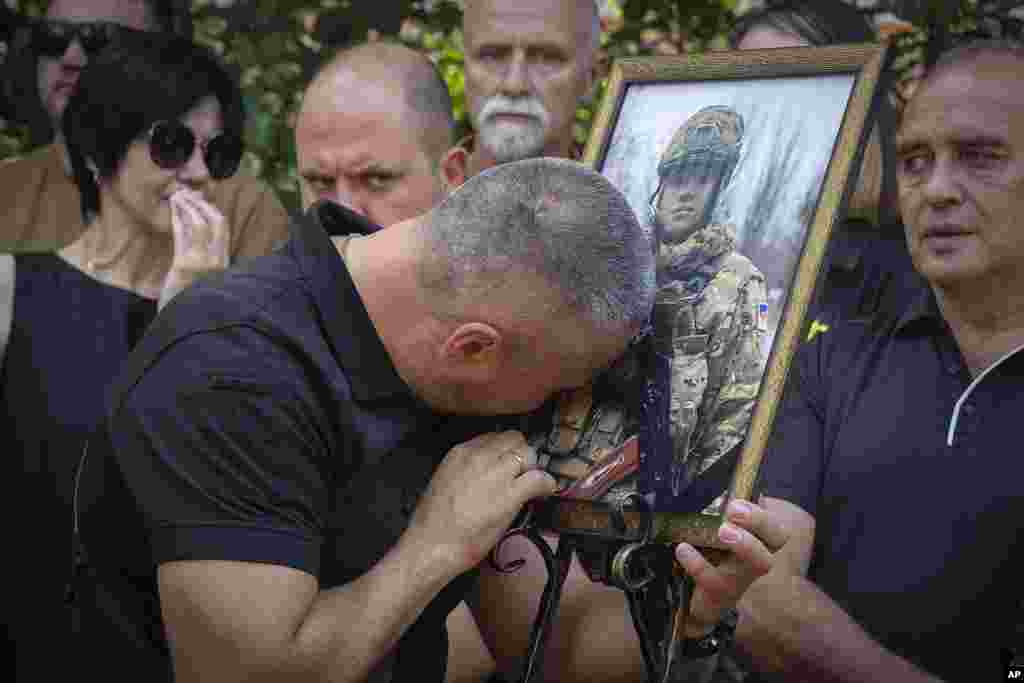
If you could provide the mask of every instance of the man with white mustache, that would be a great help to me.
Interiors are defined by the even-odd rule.
[[[544,148],[544,134],[552,119],[539,98],[531,96],[515,99],[499,94],[485,101],[477,121],[482,147],[493,155],[497,164],[540,155]]]
[[[574,137],[575,112],[579,103],[590,95],[595,81],[595,59],[600,37],[599,15],[594,0],[524,0],[514,3],[497,0],[467,0],[465,8],[463,26],[465,46],[465,94],[470,117],[477,135],[462,144],[469,150],[468,171],[470,176],[497,164],[540,156],[571,158],[580,156]]]

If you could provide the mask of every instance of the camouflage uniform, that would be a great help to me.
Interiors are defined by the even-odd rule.
[[[767,303],[764,277],[749,259],[737,252],[734,230],[729,226],[712,224],[703,226],[679,244],[661,243],[658,255],[658,292],[653,320],[657,348],[670,350],[669,433],[672,445],[670,478],[673,497],[682,494],[686,484],[743,441],[749,424],[764,367],[762,346],[767,327]],[[569,394],[561,399],[551,429],[530,439],[549,460],[547,467],[558,478],[566,495],[610,501],[637,490],[637,463],[636,449],[622,448],[628,438],[638,433],[634,368],[619,368],[609,375],[615,380]],[[691,117],[675,134],[657,168],[661,179],[695,166],[719,179],[708,203],[711,208],[736,167],[743,131],[742,118],[726,107],[708,107]],[[716,512],[722,503],[722,495],[705,511]],[[661,184],[652,198],[652,211],[662,190]]]
[[[711,225],[702,229],[681,245],[662,245],[659,261],[665,280],[657,294],[658,317],[670,324],[658,333],[671,335],[670,343],[673,350],[671,369],[670,427],[673,444],[674,492],[705,470],[745,438],[764,367],[762,346],[766,328],[767,301],[764,277],[749,259],[735,251],[735,240],[729,226]],[[717,510],[721,497],[707,511]]]
[[[736,251],[735,231],[731,226],[711,223],[702,227],[680,244],[660,243],[658,258],[657,334],[670,336],[665,345],[672,349],[671,374],[670,429],[673,444],[672,493],[677,496],[686,485],[745,439],[764,368],[763,342],[767,327],[767,301],[764,277],[749,259]],[[660,180],[698,168],[719,178],[708,208],[712,210],[720,190],[728,184],[739,158],[744,132],[743,118],[729,107],[706,107],[692,116],[674,135],[658,166]],[[656,213],[661,184],[652,198],[652,212]],[[720,496],[707,510],[716,512],[722,501]]]

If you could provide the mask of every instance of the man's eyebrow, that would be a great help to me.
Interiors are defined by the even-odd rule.
[[[997,147],[1006,146],[1007,142],[1005,139],[989,134],[982,133],[978,134],[973,134],[958,136],[953,139],[954,143],[962,146],[993,147]]]
[[[376,173],[397,175],[401,173],[402,169],[400,165],[388,165],[376,160],[371,160],[361,164],[353,166],[352,172],[357,174]]]
[[[901,137],[897,136],[894,141],[894,149],[897,154],[905,154],[923,146],[925,143],[921,138],[911,136]]]
[[[958,134],[945,141],[958,146],[989,147],[1007,147],[1007,142],[1004,138],[983,132]],[[897,154],[904,154],[929,144],[923,136],[913,135],[901,136],[897,134],[893,145]]]

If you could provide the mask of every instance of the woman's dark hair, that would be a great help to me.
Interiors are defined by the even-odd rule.
[[[730,35],[730,45],[735,49],[747,33],[754,28],[767,27],[798,36],[814,47],[837,44],[871,42],[875,40],[875,33],[866,18],[852,6],[840,0],[784,0],[780,2],[769,2],[762,8],[746,13],[738,19]]]
[[[797,36],[813,46],[875,42],[876,34],[867,18],[853,6],[841,0],[770,0],[762,8],[746,13],[738,19],[729,37],[731,47],[736,49],[744,37],[752,30],[765,27]],[[879,192],[877,203],[877,220],[881,226],[888,227],[900,223],[898,207],[894,156],[893,149],[896,124],[896,112],[887,95],[892,74],[888,74],[882,84],[876,112],[876,128],[881,155],[881,178],[875,178]],[[863,163],[862,173],[875,173]]]
[[[110,178],[116,173],[129,147],[157,121],[179,119],[207,96],[214,96],[220,105],[224,132],[242,136],[244,125],[243,103],[238,85],[217,58],[206,49],[184,38],[169,34],[141,33],[129,35],[109,46],[87,64],[63,115],[63,132],[73,171],[73,176],[81,195],[83,215],[87,222],[100,211],[99,189],[89,165],[94,165],[100,178]]]

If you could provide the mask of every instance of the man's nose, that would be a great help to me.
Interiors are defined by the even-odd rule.
[[[663,198],[666,204],[675,205],[690,201],[693,199],[693,193],[682,189],[668,187],[663,190]]]
[[[963,197],[963,193],[956,165],[951,159],[939,156],[935,161],[923,183],[922,188],[923,195],[927,202],[933,206],[942,207],[960,203]]]
[[[528,95],[530,91],[529,72],[525,51],[517,49],[513,51],[509,58],[501,85],[501,93],[512,97]]]

